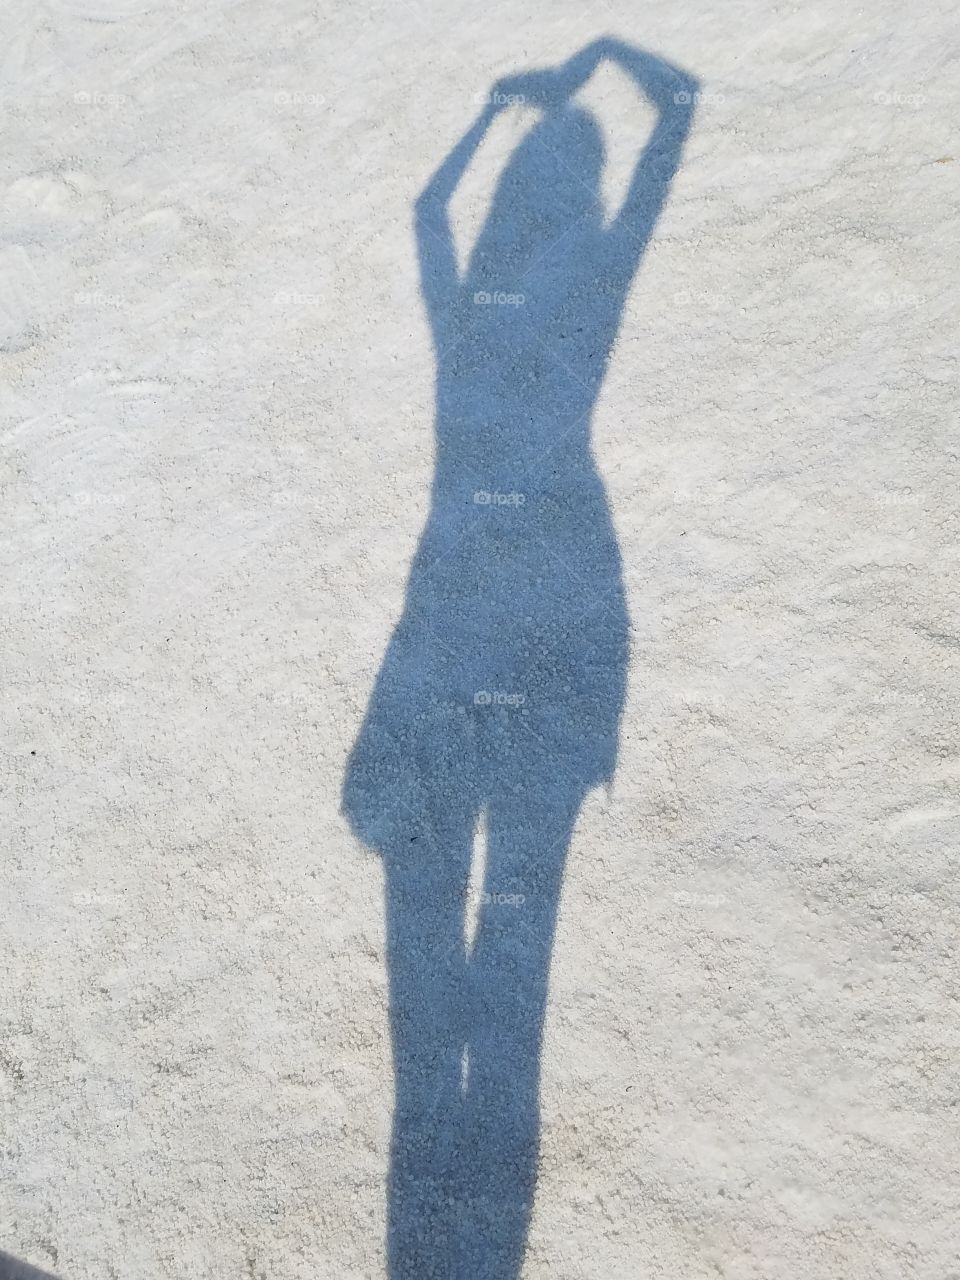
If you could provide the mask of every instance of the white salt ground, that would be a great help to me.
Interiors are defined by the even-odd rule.
[[[345,771],[394,627],[431,500],[433,357],[417,271],[412,204],[500,76],[561,63],[606,32],[684,68],[701,86],[682,161],[631,289],[593,419],[592,446],[622,560],[631,649],[615,774],[579,810],[562,889],[542,1049],[539,1172],[523,1280],[959,1280],[960,1007],[956,950],[960,644],[957,408],[960,27],[955,4],[734,4],[393,0],[370,4],[16,0],[4,14],[2,270],[3,892],[0,902],[0,1250],[64,1280],[383,1278],[393,1098],[382,865],[340,813]],[[614,217],[655,114],[623,72],[605,64],[578,96],[604,130],[606,217]],[[505,103],[452,205],[460,263],[466,262],[500,170],[537,116],[529,106]]]

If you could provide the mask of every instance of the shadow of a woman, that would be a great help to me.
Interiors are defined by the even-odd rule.
[[[589,447],[591,418],[631,281],[664,203],[689,128],[696,81],[650,55],[607,38],[588,47],[558,70],[528,73],[500,83],[481,115],[430,181],[415,208],[421,275],[436,351],[436,466],[431,509],[410,573],[403,615],[394,632],[347,768],[342,805],[355,834],[384,857],[395,1098],[388,1208],[388,1263],[392,1280],[506,1280],[519,1274],[534,1195],[539,1137],[539,1063],[551,949],[567,847],[585,794],[613,777],[628,662],[628,625],[620,558],[604,490]],[[616,217],[605,226],[599,192],[604,150],[594,117],[570,101],[605,56],[625,67],[656,110],[657,120]],[[542,116],[510,156],[463,276],[458,273],[446,206],[500,104],[515,94],[540,107]],[[471,901],[471,869],[477,828],[485,832],[485,866]]]

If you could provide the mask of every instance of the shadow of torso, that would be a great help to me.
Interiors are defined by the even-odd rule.
[[[456,791],[478,809],[500,791],[533,782],[583,793],[612,776],[626,679],[628,626],[620,558],[604,488],[590,446],[591,418],[623,306],[623,284],[629,279],[603,226],[595,183],[601,151],[596,127],[585,113],[569,111],[532,131],[506,169],[461,284],[437,327],[436,460],[430,514],[412,566],[403,615],[391,641],[348,773],[347,810],[361,839],[388,854],[396,847],[388,827],[432,822],[445,778],[453,771]]]

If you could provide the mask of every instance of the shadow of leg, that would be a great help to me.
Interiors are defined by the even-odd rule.
[[[462,1049],[465,1041],[464,1004],[465,955],[463,925],[474,816],[470,808],[445,822],[444,839],[435,843],[425,837],[388,854],[386,861],[386,902],[391,1028],[395,1081],[395,1102],[389,1183],[388,1252],[390,1280],[449,1280],[454,1274],[455,1233],[451,1186],[460,1126]]]
[[[457,1277],[468,1280],[513,1280],[519,1274],[535,1192],[539,1139],[539,1067],[550,960],[565,857],[582,797],[581,792],[563,794],[555,779],[525,779],[524,790],[494,798],[490,808],[485,898],[475,948],[468,967],[471,1012],[468,1033],[468,1080],[463,1102],[462,1139],[457,1188],[461,1219]]]

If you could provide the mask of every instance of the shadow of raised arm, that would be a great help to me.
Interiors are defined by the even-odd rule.
[[[636,164],[623,203],[607,230],[608,241],[617,254],[620,279],[610,283],[628,284],[660,213],[680,162],[683,147],[691,126],[699,82],[690,74],[660,58],[611,37],[603,37],[584,48],[559,69],[525,72],[498,82],[500,94],[517,98],[548,111],[561,109],[589,80],[604,59],[617,64],[627,73],[657,113],[657,123]]]
[[[548,113],[561,110],[588,81],[604,58],[621,66],[658,113],[657,124],[634,169],[624,202],[607,230],[608,243],[614,251],[616,283],[628,285],[660,213],[679,162],[692,120],[698,82],[693,76],[657,57],[611,37],[601,38],[577,53],[559,68],[534,69],[498,80],[479,116],[432,176],[415,203],[415,221],[422,290],[428,312],[435,347],[440,350],[443,321],[456,298],[461,283],[449,217],[449,202],[498,111],[505,105],[518,101]]]
[[[448,209],[449,201],[498,110],[492,101],[487,103],[478,118],[432,176],[415,204],[415,220],[422,293],[426,303],[435,345],[439,351],[443,317],[456,297],[460,282]]]
[[[684,144],[690,129],[699,82],[694,77],[661,59],[616,40],[608,38],[597,42],[601,56],[617,63],[628,73],[658,114],[657,123],[635,166],[625,198],[607,233],[613,242],[629,237],[635,240],[635,259],[630,267],[631,275],[659,217],[671,184],[679,166]],[[624,252],[625,266],[631,255]]]

